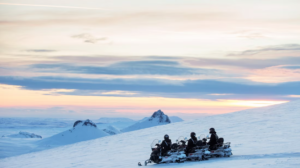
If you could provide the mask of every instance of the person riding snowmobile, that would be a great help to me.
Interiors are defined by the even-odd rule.
[[[210,140],[207,144],[211,145],[209,147],[210,150],[216,150],[217,146],[218,137],[214,128],[210,128],[209,131],[210,135],[211,133]]]
[[[161,144],[161,154],[162,156],[166,156],[169,150],[171,150],[172,141],[170,140],[168,135],[166,134],[164,137],[164,139]]]
[[[194,147],[196,146],[197,142],[196,134],[193,132],[191,132],[190,137],[191,137],[188,142],[186,149],[186,155],[188,156],[189,153],[193,153],[194,151]]]

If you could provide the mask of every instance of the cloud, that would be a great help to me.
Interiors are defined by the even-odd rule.
[[[264,84],[262,83],[254,85],[219,81],[213,80],[190,80],[171,82],[165,82],[165,80],[145,79],[114,79],[110,80],[98,79],[72,78],[42,77],[28,78],[6,77],[0,77],[0,83],[4,84],[21,86],[25,89],[34,90],[57,89],[73,89],[76,91],[68,92],[62,92],[59,94],[72,95],[108,96],[117,96],[117,94],[112,95],[102,94],[103,93],[136,93],[134,94],[124,94],[119,96],[134,97],[138,97],[145,96],[149,97],[153,96],[158,97],[201,98],[213,99],[228,98],[241,98],[245,99],[250,98],[256,99],[261,98],[279,98],[288,95],[300,95],[300,81],[294,82],[289,82],[277,84]]]
[[[297,66],[283,66],[280,68],[288,69],[297,70],[295,69],[300,69],[300,65],[295,65]]]
[[[84,40],[84,42],[89,43],[97,43],[99,41],[105,41],[108,39],[105,37],[97,38],[91,35],[92,34],[82,33],[84,34],[80,34],[71,36],[72,38],[76,38]]]
[[[116,63],[108,66],[79,66],[68,64],[35,64],[30,67],[40,70],[53,72],[57,71],[62,72],[62,71],[71,73],[94,74],[119,75],[166,75],[173,76],[188,75],[205,74],[203,75],[217,73],[219,70],[211,69],[193,68],[185,67],[181,66],[178,62],[174,61],[169,61],[156,60],[152,61],[128,61]]]
[[[193,66],[208,66],[213,67],[211,66],[216,66],[221,67],[219,66],[239,67],[251,69],[258,69],[270,67],[275,66],[284,65],[288,64],[291,65],[295,64],[298,65],[300,61],[300,57],[280,57],[282,58],[264,59],[254,59],[250,58],[234,59],[217,59],[197,58],[182,58],[185,62]]]
[[[266,38],[266,36],[261,32],[257,30],[243,30],[239,31],[236,31],[229,34],[234,34],[238,36],[236,37],[251,39],[255,39]]]
[[[56,52],[56,50],[52,50],[42,49],[32,49],[28,50],[24,50],[27,52],[40,52],[38,53],[43,52],[41,53],[46,52]]]
[[[35,4],[27,4],[11,3],[0,3],[0,5],[6,5],[21,6],[28,6],[39,7],[43,7],[58,8],[64,8],[77,9],[81,9],[96,10],[107,10],[109,9],[100,8],[84,7],[67,6],[49,5]]]
[[[277,45],[273,46],[263,47],[256,49],[247,50],[240,52],[228,54],[227,56],[250,56],[258,54],[269,51],[300,51],[300,45],[298,44],[284,44],[282,45]]]

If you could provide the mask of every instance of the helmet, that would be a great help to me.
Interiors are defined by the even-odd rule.
[[[216,133],[215,129],[213,128],[211,128],[209,129],[210,133]]]
[[[196,135],[195,132],[191,132],[190,136],[193,137],[197,136]]]
[[[169,139],[169,137],[167,133],[165,136],[164,134],[164,139],[167,140]]]

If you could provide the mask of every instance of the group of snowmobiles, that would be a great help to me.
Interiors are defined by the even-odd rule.
[[[186,161],[200,161],[207,160],[214,157],[231,157],[232,153],[230,146],[230,142],[224,143],[224,138],[218,138],[217,134],[212,134],[211,137],[203,135],[203,134],[197,137],[196,138],[196,134],[192,131],[190,140],[181,136],[175,141],[177,142],[172,144],[167,133],[164,137],[165,140],[163,141],[156,139],[152,142],[151,146],[152,152],[149,159],[145,161],[144,165],[147,166],[147,164],[152,163],[160,164],[163,163],[182,163]],[[138,166],[143,166],[139,161]],[[207,142],[208,139],[212,142]]]

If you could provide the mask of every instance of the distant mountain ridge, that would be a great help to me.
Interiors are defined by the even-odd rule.
[[[104,117],[100,118],[94,122],[99,123],[108,123],[123,122],[135,122],[137,121],[127,118],[115,118]]]
[[[5,136],[1,136],[4,137],[19,138],[42,138],[42,136],[32,133],[21,131],[20,130],[19,134],[13,134]]]

